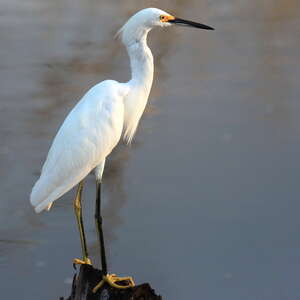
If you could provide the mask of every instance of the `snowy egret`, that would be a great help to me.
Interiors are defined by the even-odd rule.
[[[147,36],[150,30],[156,27],[164,27],[173,25],[182,25],[209,30],[214,30],[211,27],[198,23],[178,18],[162,10],[155,8],[146,8],[133,15],[117,33],[126,47],[130,60],[132,77],[126,84],[111,80],[106,80],[96,85],[89,90],[71,111],[63,123],[55,137],[43,167],[40,177],[32,189],[30,200],[37,213],[51,208],[52,203],[79,183],[74,202],[74,207],[79,230],[83,259],[75,259],[75,263],[91,264],[87,248],[82,217],[81,198],[84,178],[94,169],[96,180],[96,196],[95,219],[100,246],[103,277],[95,291],[105,282],[119,289],[135,285],[130,277],[121,278],[107,272],[107,267],[102,227],[101,206],[101,184],[106,158],[117,144],[123,134],[126,142],[130,143],[135,133],[148,99],[153,79],[153,56],[147,44]],[[117,283],[123,280],[128,281],[125,286]]]

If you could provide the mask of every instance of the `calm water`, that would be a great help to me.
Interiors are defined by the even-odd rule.
[[[107,78],[125,81],[129,78],[128,61],[124,48],[111,37],[131,14],[143,7],[158,6],[179,16],[200,21],[217,28],[215,33],[183,28],[152,32],[149,43],[154,52],[156,67],[156,77],[147,110],[132,146],[120,145],[111,156],[106,168],[104,191],[105,204],[104,217],[110,269],[119,274],[132,274],[138,283],[148,281],[167,300],[199,299],[258,300],[295,300],[300,298],[300,217],[300,164],[299,160],[300,142],[300,53],[300,2],[295,0],[211,1],[134,1],[32,0],[26,1],[0,0],[0,176],[1,201],[0,206],[0,286],[2,299],[50,300],[69,295],[73,258],[81,255],[72,206],[73,190],[56,203],[50,213],[35,215],[29,204],[29,195],[56,131],[70,109],[92,85]],[[98,252],[93,221],[94,197],[94,181],[91,175],[87,181],[84,197],[86,228],[93,259],[98,264]]]

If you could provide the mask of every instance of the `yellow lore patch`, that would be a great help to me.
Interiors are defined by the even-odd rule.
[[[176,18],[174,16],[168,15],[161,15],[160,17],[160,21],[163,22],[167,22],[171,20],[173,20]]]

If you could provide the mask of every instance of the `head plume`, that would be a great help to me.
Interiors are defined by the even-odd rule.
[[[114,38],[120,38],[125,45],[129,45],[134,42],[141,39],[146,38],[147,34],[152,28],[157,26],[160,27],[164,26],[168,26],[169,24],[160,21],[160,16],[165,15],[170,15],[164,11],[160,9],[154,8],[147,8],[139,11],[131,17],[129,19],[120,29],[116,34]]]

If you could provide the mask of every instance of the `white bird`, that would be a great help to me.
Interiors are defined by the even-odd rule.
[[[150,30],[156,27],[165,27],[173,24],[189,26],[213,31],[211,27],[198,23],[177,18],[162,10],[155,8],[148,8],[140,11],[131,17],[118,33],[127,50],[130,59],[131,71],[131,79],[124,84],[113,80],[106,80],[96,85],[89,90],[71,111],[63,123],[55,137],[42,170],[40,177],[32,189],[30,201],[37,213],[50,208],[53,202],[63,195],[76,185],[79,184],[74,204],[80,234],[83,256],[83,260],[76,260],[77,263],[90,263],[85,239],[81,213],[81,193],[83,185],[83,180],[93,169],[95,173],[97,190],[95,219],[100,243],[103,278],[98,287],[107,281],[110,285],[120,288],[125,286],[116,283],[123,280],[127,281],[126,287],[134,285],[130,277],[122,278],[107,274],[103,234],[102,229],[102,220],[100,210],[100,188],[106,158],[118,143],[122,135],[126,141],[130,143],[136,131],[138,124],[146,105],[153,81],[153,57],[151,51],[147,45],[147,36]]]

